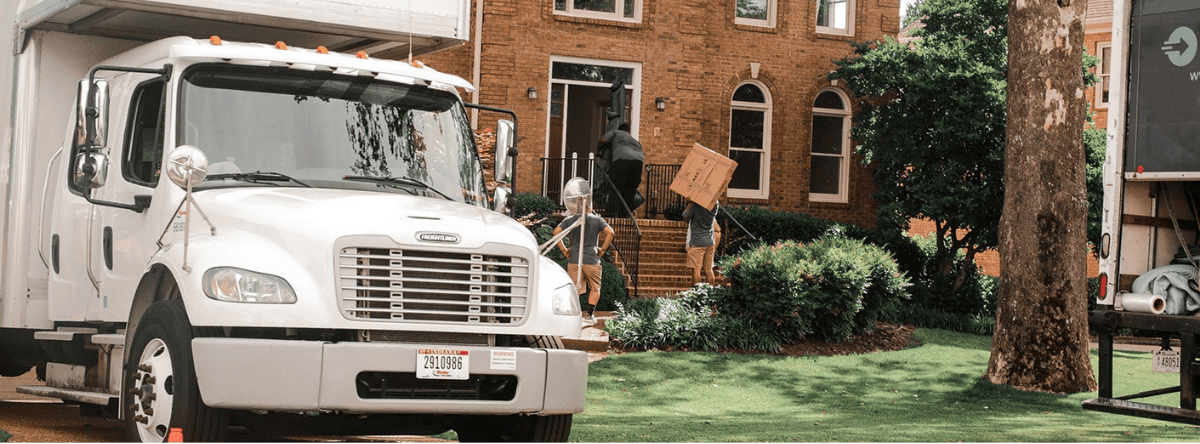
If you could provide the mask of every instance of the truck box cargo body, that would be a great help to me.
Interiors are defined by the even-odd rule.
[[[0,68],[0,96],[12,101],[0,111],[7,128],[0,142],[0,252],[0,376],[17,376],[34,367],[47,383],[18,390],[87,405],[113,419],[125,420],[129,440],[162,441],[178,426],[187,440],[220,440],[229,423],[253,427],[295,423],[298,430],[353,433],[439,433],[454,428],[463,440],[566,440],[573,414],[582,411],[587,362],[585,353],[562,349],[561,336],[578,336],[581,324],[576,290],[560,266],[542,257],[530,232],[505,213],[516,125],[498,124],[496,195],[489,195],[460,92],[474,90],[470,83],[419,64],[335,51],[369,49],[396,55],[422,54],[465,42],[469,0],[440,2],[319,1],[43,0],[0,11],[2,40],[13,44]]]
[[[1101,294],[1090,316],[1090,327],[1099,336],[1099,397],[1083,402],[1086,409],[1200,425],[1200,412],[1196,412],[1197,382],[1200,365],[1197,361],[1197,336],[1200,332],[1200,317],[1193,316],[1200,307],[1200,293],[1196,292],[1197,268],[1200,258],[1200,140],[1200,88],[1195,87],[1200,75],[1200,57],[1196,57],[1197,37],[1200,32],[1200,5],[1172,0],[1115,0],[1113,11],[1112,94],[1108,126],[1108,140],[1104,176],[1103,236],[1099,248]],[[1179,386],[1132,394],[1121,393],[1112,371],[1112,336],[1130,329],[1162,337],[1163,350],[1155,354],[1155,370],[1179,372]],[[1152,405],[1134,400],[1169,393],[1179,393],[1179,406]]]

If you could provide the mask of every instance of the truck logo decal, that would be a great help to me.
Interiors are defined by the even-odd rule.
[[[1190,64],[1193,60],[1197,50],[1197,37],[1194,31],[1188,27],[1182,26],[1174,30],[1161,49],[1171,62],[1173,64],[1178,67],[1182,67]],[[1179,48],[1182,43],[1183,48]]]
[[[446,243],[457,244],[460,240],[459,236],[447,233],[423,232],[421,233],[417,233],[417,239],[423,242]]]

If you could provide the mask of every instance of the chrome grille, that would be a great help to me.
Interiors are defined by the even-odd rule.
[[[342,248],[339,257],[340,304],[345,315],[352,319],[406,322],[461,323],[518,323],[524,318],[528,299],[529,263],[525,258],[511,256],[379,248]]]

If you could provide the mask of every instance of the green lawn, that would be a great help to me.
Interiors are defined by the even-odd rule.
[[[980,378],[986,369],[991,337],[921,329],[916,333],[923,346],[901,351],[838,357],[778,357],[676,352],[648,352],[617,355],[590,364],[586,411],[575,416],[571,440],[592,442],[901,441],[962,441],[993,442],[1048,441],[1200,441],[1200,429],[1179,424],[1081,410],[1080,401],[1096,396],[1094,392],[1067,396],[1027,393],[988,383]],[[1116,352],[1114,360],[1117,395],[1178,384],[1176,375],[1149,373],[1150,357],[1144,353]],[[1152,401],[1177,406],[1177,396],[1165,395]]]

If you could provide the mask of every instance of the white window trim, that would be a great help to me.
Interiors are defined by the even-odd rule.
[[[855,22],[856,0],[846,0],[847,6],[847,25],[845,29],[816,25],[816,32],[819,34],[824,34],[844,36],[854,35]],[[819,4],[821,0],[816,0],[816,13],[819,13]],[[816,18],[815,14],[813,17],[815,23]]]
[[[763,83],[756,80],[750,80],[738,84],[734,89],[735,93],[742,85],[750,84],[759,88],[764,93],[765,103],[735,101],[731,101],[730,112],[726,119],[732,125],[732,113],[734,109],[764,111],[763,145],[759,177],[760,181],[758,190],[727,188],[727,196],[731,198],[762,199],[767,199],[769,196],[771,152],[772,114],[773,109],[771,92]],[[744,151],[755,151],[751,149],[737,147],[731,147],[731,139],[727,145],[728,150],[736,149]]]
[[[749,18],[745,18],[737,16],[737,4],[735,0],[734,4],[734,23],[740,25],[756,26],[761,27],[773,28],[776,26],[777,6],[777,0],[768,0],[767,5],[767,19],[763,20]]]
[[[842,117],[842,149],[839,176],[839,194],[815,193],[809,192],[809,200],[813,202],[842,203],[848,203],[850,152],[850,124],[851,112],[847,109],[829,109],[813,107],[813,117],[819,116]],[[826,92],[833,92],[838,95],[845,107],[849,107],[850,101],[842,92],[836,89],[826,89],[819,92],[817,96]],[[810,152],[810,157],[819,156],[834,157],[828,154],[814,153]],[[810,162],[809,176],[811,181],[811,160]],[[810,129],[810,140],[812,132]]]
[[[1110,82],[1110,92],[1112,75],[1111,60],[1105,60],[1103,56],[1103,50],[1109,47],[1111,59],[1111,42],[1103,42],[1097,44],[1097,57],[1101,59],[1096,68],[1096,72],[1097,76],[1100,80],[1094,85],[1094,93],[1095,93],[1093,106],[1097,109],[1109,109],[1110,101],[1103,100],[1103,85],[1106,76]],[[1105,64],[1109,64],[1109,70],[1107,75],[1102,74]]]
[[[602,87],[609,88],[612,84],[598,82],[558,79],[553,77],[553,64],[557,62],[606,66],[633,70],[632,84],[627,84],[626,88],[632,92],[631,99],[630,134],[638,139],[640,115],[640,89],[642,70],[642,63],[616,61],[565,56],[551,56],[547,69],[547,76],[549,80],[544,89],[546,110],[545,119],[545,143],[543,157],[550,157],[550,107],[553,84],[561,84]],[[565,112],[568,98],[564,97],[563,107]],[[563,136],[565,141],[566,125],[563,125]]]
[[[573,0],[566,0],[566,10],[558,10],[552,5],[553,14],[575,17],[596,19],[632,23],[641,23],[644,0],[617,0],[616,11],[612,13],[608,13],[586,10],[576,10],[573,4]],[[634,17],[624,17],[624,10],[625,2],[634,2]]]

